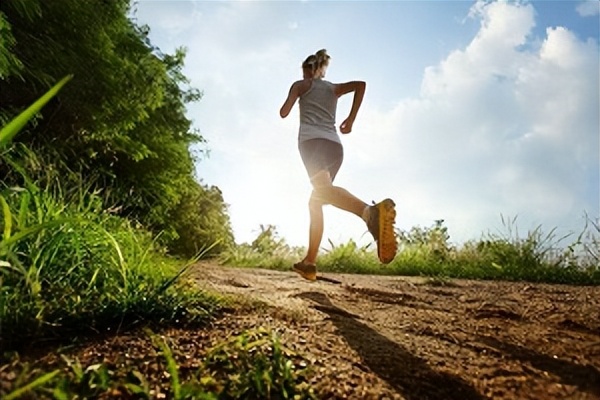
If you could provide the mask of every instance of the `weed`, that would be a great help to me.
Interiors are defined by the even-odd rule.
[[[236,399],[291,399],[297,396],[301,398],[315,398],[304,378],[304,369],[301,357],[282,344],[277,334],[260,328],[255,330],[248,331],[232,338],[210,351],[204,364],[202,374],[214,378],[213,387],[219,398]]]
[[[169,379],[168,383],[161,383],[163,393],[173,400],[194,399],[204,400],[227,399],[316,399],[306,380],[307,364],[303,358],[282,344],[277,333],[259,328],[254,330],[246,331],[217,345],[208,352],[199,369],[189,376],[181,376],[176,357],[169,344],[170,339],[146,330],[154,346],[165,362],[163,371],[157,371],[157,375],[150,377],[145,376],[137,370],[117,370],[104,363],[82,366],[79,360],[61,356],[64,367],[48,373],[30,369],[28,364],[15,359],[11,366],[21,368],[18,377],[0,388],[0,394],[6,399],[15,399],[27,395],[37,394],[58,399],[113,398],[135,398],[146,399],[153,398],[156,393],[152,387],[157,384],[156,379],[166,375]],[[2,392],[7,385],[11,392]]]
[[[431,227],[414,227],[408,231],[396,231],[399,242],[399,252],[390,265],[383,266],[377,261],[374,246],[359,246],[352,240],[340,245],[335,245],[330,241],[330,249],[325,249],[318,261],[319,271],[367,274],[381,274],[431,277],[435,280],[452,278],[502,280],[592,285],[600,285],[600,224],[586,217],[587,224],[574,242],[567,246],[562,245],[571,235],[557,237],[555,228],[545,233],[540,226],[527,232],[524,236],[520,234],[515,218],[501,217],[505,232],[484,235],[481,239],[468,241],[458,247],[450,243],[450,235],[442,220],[435,221]],[[274,268],[288,270],[294,259],[272,258],[273,252],[262,252],[256,247],[248,257],[243,246],[231,252],[237,256],[223,259],[224,264],[247,267],[269,265]],[[288,246],[279,238],[276,247],[281,249]]]
[[[65,190],[54,185],[52,190],[41,190],[24,175],[25,188],[0,188],[0,202],[2,213],[0,229],[3,233],[0,242],[0,318],[3,322],[0,340],[10,348],[32,339],[42,337],[57,337],[67,332],[99,331],[111,326],[129,326],[141,321],[155,321],[192,322],[204,320],[218,308],[218,298],[182,285],[179,278],[186,269],[177,267],[177,261],[168,257],[148,232],[125,219],[103,212],[102,200],[97,193],[87,191],[84,186],[76,190]]]

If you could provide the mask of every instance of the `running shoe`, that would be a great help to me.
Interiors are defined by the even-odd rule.
[[[373,236],[377,244],[377,251],[380,261],[385,264],[390,263],[395,257],[397,250],[397,243],[394,228],[395,216],[396,218],[395,203],[389,198],[370,206],[369,217],[367,224],[368,229]]]
[[[293,265],[293,270],[299,274],[304,278],[311,281],[316,281],[317,275],[316,265],[307,263],[303,262],[305,261],[301,261]]]

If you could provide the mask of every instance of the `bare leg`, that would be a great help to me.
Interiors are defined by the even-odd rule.
[[[323,204],[330,204],[338,208],[352,213],[362,218],[362,214],[367,204],[353,195],[345,189],[332,184],[329,172],[324,170],[316,174],[311,180],[311,182],[314,188],[313,196]]]
[[[323,211],[323,204],[315,198],[315,192],[314,190],[309,201],[310,222],[309,235],[309,244],[306,256],[304,260],[306,263],[315,264],[323,233],[324,228]]]
[[[306,263],[315,264],[323,233],[324,226],[322,205],[330,204],[336,207],[354,214],[361,217],[364,210],[367,204],[353,195],[345,189],[332,185],[329,172],[324,170],[316,174],[311,180],[314,189],[309,202],[310,220],[309,241],[309,245],[306,256],[304,260]]]

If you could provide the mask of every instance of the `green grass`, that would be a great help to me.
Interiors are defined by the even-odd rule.
[[[148,379],[137,370],[126,371],[126,378],[107,363],[85,366],[62,355],[64,367],[51,371],[29,370],[29,363],[20,363],[18,351],[22,345],[53,339],[71,344],[75,338],[108,331],[114,332],[138,325],[187,325],[201,323],[212,317],[224,304],[224,299],[201,291],[181,279],[190,265],[168,256],[155,237],[137,223],[113,214],[105,204],[103,194],[93,182],[85,182],[77,173],[59,176],[52,172],[52,162],[40,162],[32,150],[11,143],[14,137],[69,80],[70,75],[58,83],[29,108],[0,130],[0,167],[22,184],[13,187],[0,180],[0,344],[3,350],[0,359],[10,367],[16,378],[0,386],[0,397],[11,400],[28,396],[61,399],[109,397],[154,398]],[[191,376],[180,376],[179,366],[166,338],[147,331],[164,362],[164,374],[170,377],[167,396],[174,399],[261,398],[314,398],[303,376],[305,367],[293,363],[300,358],[282,344],[277,334],[260,329],[246,332],[223,343],[209,352],[200,369]],[[240,247],[241,260],[256,250],[269,251],[264,245],[269,245],[269,227],[265,232],[267,240],[257,241],[249,252]]]
[[[600,229],[598,223],[587,218],[587,225],[577,237],[557,237],[554,229],[546,233],[539,227],[521,236],[516,227],[516,219],[510,220],[503,218],[505,233],[483,235],[481,239],[469,241],[459,246],[450,245],[450,236],[442,221],[436,221],[430,228],[414,227],[409,231],[398,231],[399,251],[395,259],[388,265],[381,265],[376,256],[374,246],[358,246],[353,240],[338,246],[329,241],[329,248],[322,249],[318,262],[319,271],[330,272],[431,277],[437,279],[460,278],[471,279],[520,281],[588,285],[600,285]],[[267,234],[260,236],[262,247],[269,250],[264,252],[256,245],[243,245],[224,254],[221,260],[224,264],[235,266],[267,266],[288,271],[292,264],[302,257],[304,249],[292,249],[279,239],[273,227]]]
[[[26,395],[35,395],[44,398],[66,399],[83,398],[102,398],[111,397],[149,399],[155,397],[152,389],[159,383],[162,393],[171,399],[316,399],[307,382],[308,362],[282,343],[277,333],[261,328],[245,331],[224,341],[209,349],[196,370],[183,374],[178,363],[178,357],[171,347],[169,338],[146,330],[158,354],[158,369],[153,376],[146,376],[133,367],[127,371],[105,363],[83,366],[78,360],[62,356],[61,368],[48,372],[30,368],[29,364],[12,362],[21,367],[16,369],[18,376],[8,384],[8,390],[0,388],[0,394],[5,399],[16,399]],[[168,382],[160,381],[163,376],[168,376]]]
[[[137,224],[111,214],[104,205],[100,193],[81,183],[76,187],[62,187],[58,180],[49,179],[40,187],[29,178],[24,170],[5,153],[0,160],[12,165],[23,177],[23,187],[0,187],[0,319],[2,323],[0,342],[4,348],[15,348],[32,340],[55,338],[103,331],[107,329],[124,328],[143,322],[195,323],[206,320],[221,306],[219,298],[186,286],[180,278],[187,268],[185,263],[168,256],[151,235]]]
[[[219,255],[219,262],[226,265],[233,265],[240,267],[263,268],[281,270],[290,268],[292,264],[293,259],[295,263],[302,255],[303,249],[288,246],[283,239],[279,238],[274,226],[270,225],[260,225],[261,231],[257,237],[252,243],[248,244],[235,245],[230,247]]]

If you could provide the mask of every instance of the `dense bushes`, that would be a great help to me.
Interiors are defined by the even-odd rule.
[[[73,79],[59,94],[17,138],[36,154],[40,163],[38,170],[56,170],[63,176],[75,170],[86,185],[93,184],[92,190],[101,190],[117,214],[137,221],[156,234],[161,233],[160,240],[172,252],[187,255],[215,244],[226,245],[233,241],[226,204],[217,188],[205,185],[195,179],[195,158],[189,146],[203,144],[203,139],[185,115],[185,104],[200,100],[202,94],[190,85],[182,71],[185,55],[184,49],[178,49],[173,55],[164,54],[151,45],[147,37],[148,27],[135,25],[127,16],[129,1],[65,1],[13,0],[0,4],[0,30],[6,40],[0,41],[0,125],[4,124],[29,105],[63,76],[73,75]],[[0,162],[0,178],[5,186],[22,185],[22,180],[6,163]],[[37,178],[34,171],[27,171],[33,180]]]

